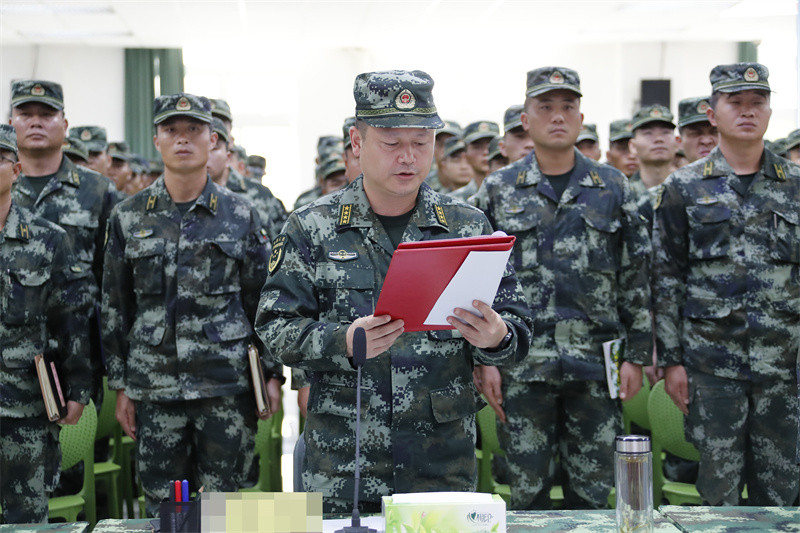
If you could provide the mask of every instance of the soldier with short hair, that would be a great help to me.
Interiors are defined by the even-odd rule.
[[[106,132],[105,128],[97,126],[77,126],[69,129],[69,138],[78,139],[86,145],[89,153],[88,164],[89,168],[103,175],[107,176],[111,164],[111,160],[108,154],[108,145]]]
[[[506,164],[514,162],[526,156],[533,148],[533,143],[527,132],[522,125],[521,116],[525,106],[517,104],[507,108],[504,114],[504,133],[502,137],[498,142],[500,154],[506,159]],[[489,160],[491,161],[491,147]]]
[[[489,121],[477,121],[466,126],[462,139],[466,147],[466,158],[473,170],[473,180],[468,184],[448,194],[463,201],[465,201],[476,192],[489,172],[488,155],[488,147],[491,139],[499,134],[499,127],[497,123]]]
[[[655,204],[653,283],[659,362],[665,366],[665,389],[685,415],[686,437],[700,452],[697,488],[704,502],[711,505],[739,505],[745,483],[750,506],[793,506],[800,490],[800,469],[795,461],[798,427],[797,371],[800,336],[797,319],[800,314],[800,167],[765,150],[763,138],[771,116],[768,68],[755,62],[714,66],[710,74],[712,93],[707,114],[710,123],[719,130],[719,144],[709,155],[673,173],[663,185]]]
[[[632,154],[629,147],[629,140],[632,136],[632,125],[630,119],[620,119],[611,122],[609,129],[609,149],[606,153],[606,164],[614,167],[621,171],[626,177],[630,178],[639,168],[638,161],[635,155]]]
[[[597,132],[597,126],[594,124],[583,124],[575,145],[578,150],[585,156],[596,161],[599,161],[602,155],[599,144],[599,138]]]
[[[681,100],[679,106],[678,126],[680,137],[680,145],[689,164],[708,155],[718,143],[718,129],[710,123],[707,116],[709,105],[708,97],[695,97]]]

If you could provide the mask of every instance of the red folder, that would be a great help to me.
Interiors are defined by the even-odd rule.
[[[374,311],[374,316],[389,314],[394,319],[401,319],[405,322],[404,331],[414,331],[456,329],[449,325],[428,325],[424,323],[434,305],[466,259],[471,251],[508,251],[513,247],[515,236],[501,236],[482,236],[454,239],[447,239],[401,243],[395,251]]]

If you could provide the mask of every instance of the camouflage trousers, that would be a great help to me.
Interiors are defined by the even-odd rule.
[[[236,492],[253,461],[256,424],[257,419],[252,393],[234,396],[171,402],[135,402],[137,437],[137,469],[145,494],[147,514],[157,518],[160,502],[169,496],[169,481],[187,479],[193,492],[203,485],[205,491]]]
[[[739,506],[743,485],[747,485],[749,505],[764,506],[786,506],[793,505],[800,489],[800,469],[795,460],[798,418],[797,385],[795,380],[758,383],[725,379],[689,370],[689,411],[685,426],[686,438],[696,446],[700,453],[697,488],[704,501],[711,505]]]
[[[0,418],[0,503],[5,523],[37,523],[48,522],[48,495],[57,484],[60,471],[61,455],[58,438],[60,427],[54,423],[50,422],[43,416],[35,418]]]
[[[509,509],[548,509],[552,507],[549,492],[554,483],[555,457],[559,453],[563,476],[564,508],[606,508],[609,492],[614,486],[614,438],[623,431],[621,411],[618,401],[609,398],[607,386],[604,382],[514,382],[504,374],[502,388],[507,424],[497,423],[499,442],[506,453],[511,493]]]

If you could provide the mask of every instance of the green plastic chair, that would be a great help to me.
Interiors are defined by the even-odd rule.
[[[84,469],[84,479],[82,488],[77,494],[54,497],[49,499],[49,519],[62,518],[68,522],[76,522],[80,512],[84,511],[87,521],[92,529],[97,522],[96,515],[94,463],[94,443],[97,425],[97,414],[94,404],[91,400],[84,409],[81,417],[77,425],[65,425],[61,428],[59,438],[62,455],[61,470],[63,471],[83,461]]]
[[[625,434],[632,434],[631,423],[634,423],[643,429],[650,430],[651,426],[648,414],[648,400],[651,389],[648,378],[643,375],[643,383],[642,387],[634,397],[628,401],[622,402],[623,419]]]
[[[282,492],[281,455],[282,438],[280,432],[283,416],[283,410],[281,409],[267,420],[258,420],[258,427],[255,439],[255,453],[259,462],[259,474],[257,483],[252,487],[241,488],[239,492]]]
[[[660,505],[663,496],[671,505],[702,504],[702,499],[693,484],[670,481],[664,477],[662,452],[666,451],[682,459],[699,461],[699,453],[695,447],[685,439],[684,430],[684,415],[665,391],[663,379],[653,386],[648,399],[648,414],[652,427],[653,479],[654,484],[653,491],[655,506]]]
[[[108,498],[108,507],[110,518],[121,518],[121,502],[119,498],[120,490],[120,480],[121,466],[112,460],[108,460],[94,464],[95,484],[95,490],[98,494],[97,484],[102,484],[105,488]],[[102,405],[98,414],[96,440],[114,436],[115,428],[120,426],[115,417],[116,394],[108,389],[107,377],[103,377],[104,396]]]
[[[113,429],[112,450],[112,454],[113,462],[120,466],[119,487],[119,493],[121,496],[121,504],[124,502],[127,512],[127,516],[131,519],[134,515],[134,494],[136,491],[136,481],[132,471],[132,462],[133,452],[135,448],[135,441],[123,433],[121,425],[117,422]],[[116,392],[112,391],[114,395],[116,403]]]

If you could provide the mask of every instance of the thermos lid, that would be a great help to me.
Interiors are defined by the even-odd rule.
[[[616,451],[623,453],[647,453],[651,451],[651,445],[649,436],[635,435],[620,435],[616,437]]]

